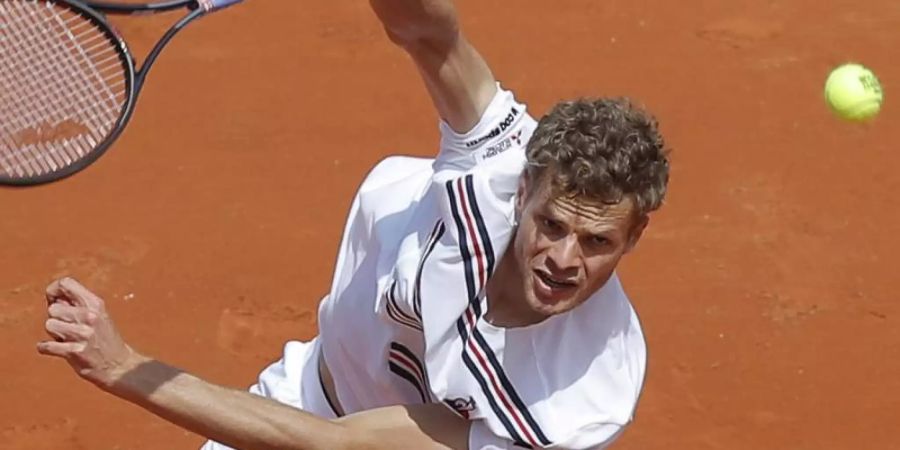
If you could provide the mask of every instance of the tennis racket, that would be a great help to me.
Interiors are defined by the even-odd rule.
[[[0,0],[0,185],[17,186],[35,185],[58,180],[78,172],[97,160],[112,144],[127,126],[148,71],[170,40],[189,23],[205,15],[236,3],[241,0],[173,0],[149,4],[120,4],[66,0]],[[105,14],[151,14],[183,8],[187,13],[165,33],[148,54],[139,70],[125,40],[107,21]]]

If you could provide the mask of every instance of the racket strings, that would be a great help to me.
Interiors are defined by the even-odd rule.
[[[47,104],[41,101],[42,97],[24,97],[21,103],[26,109],[25,114],[13,118],[12,122],[26,131],[18,137],[21,153],[16,161],[22,161],[22,154],[26,155],[25,162],[34,171],[54,170],[58,165],[63,165],[79,156],[79,150],[73,149],[69,140],[63,139],[59,147],[48,147],[45,142],[40,142],[40,129],[30,128],[31,124],[37,122],[43,118],[55,119],[47,115]],[[35,50],[33,41],[30,45],[21,46],[18,56],[23,59],[23,55],[35,55],[35,60],[43,64],[47,63],[48,54]],[[36,87],[34,83],[38,79],[19,72],[15,74],[20,80],[24,80],[24,87],[30,92],[34,92]],[[30,25],[19,20],[12,23],[13,31],[18,32],[24,27]],[[50,89],[49,93],[59,96],[61,89]],[[22,140],[36,141],[25,145],[21,146]],[[71,86],[60,85],[60,88],[69,90]],[[46,25],[48,21],[44,20],[42,25]],[[50,49],[55,50],[57,45]],[[41,103],[36,105],[35,100]],[[57,153],[61,150],[63,154]],[[66,99],[71,101],[71,97]],[[45,159],[49,156],[49,161]],[[63,155],[67,156],[64,160]]]
[[[76,75],[67,79],[71,82],[60,84],[57,89],[49,89],[46,93],[65,100],[67,106],[61,112],[71,116],[83,115],[85,108],[84,96],[87,92],[87,87],[83,84],[74,84],[70,81],[76,81],[92,74],[77,70],[77,66],[73,68],[72,62],[71,58],[60,57],[62,51],[66,50],[61,46],[67,42],[63,40],[58,40],[53,42],[52,46],[48,47],[52,52],[41,52],[31,46],[25,46],[23,51],[38,57],[37,60],[45,65],[55,62],[60,63],[60,67],[64,67],[71,74]],[[57,156],[51,163],[62,164],[68,163],[68,161],[60,160],[60,155],[52,150],[62,150],[66,153],[70,160],[83,156],[83,147],[87,144],[94,144],[97,136],[94,132],[95,136],[77,136],[84,138],[94,137],[94,139],[77,139],[73,142],[81,145],[71,148],[72,141],[65,139],[61,142],[62,146],[58,149],[50,148],[49,156]],[[42,26],[49,23],[68,28],[59,28],[69,36],[75,38],[74,42],[79,42],[76,40],[83,40],[84,36],[72,32],[78,29],[71,26],[71,18],[64,23],[59,22],[60,17],[56,15],[49,16],[45,13],[49,10],[44,10]],[[45,118],[49,118],[58,121],[59,118],[48,116],[48,112],[53,112],[49,109],[50,105],[46,102],[41,102],[40,106],[33,103],[25,102],[29,107],[26,118],[31,122]],[[30,153],[33,159],[36,150],[42,150],[47,151],[47,148],[36,149],[32,148],[28,148],[26,153]],[[72,111],[72,105],[77,105],[81,106],[81,111]],[[95,123],[91,123],[95,129],[102,126],[102,124]],[[95,42],[98,34],[94,33],[90,36]],[[35,97],[34,100],[40,101],[46,98]],[[86,28],[82,21],[80,28],[82,29]],[[36,162],[43,162],[41,161],[30,161],[32,165]],[[14,23],[13,26],[23,24]],[[34,86],[28,86],[33,90]],[[44,170],[48,167],[44,164]],[[82,43],[82,47],[87,43]],[[54,58],[52,61],[48,58]],[[73,94],[78,97],[72,97]],[[38,79],[32,78],[33,81]],[[33,138],[37,136],[30,136]]]
[[[35,148],[27,146],[21,149],[22,151],[17,160],[21,163],[30,164],[33,170],[47,170],[48,163],[39,159],[40,153],[34,153],[40,151],[46,151],[47,149],[40,145],[36,145]],[[40,113],[42,108],[38,108],[32,102],[24,101],[23,104],[29,108],[25,112],[25,114],[6,119],[23,128],[27,128],[27,123],[33,121],[35,115]],[[33,83],[34,79],[19,71],[12,73],[30,90],[34,90]],[[34,53],[34,45],[24,45],[19,48],[16,53],[19,58],[24,58],[23,54],[28,55]],[[10,21],[12,30],[17,33],[23,26],[22,20]],[[22,161],[23,155],[26,155],[24,161]],[[41,163],[38,167],[34,165]],[[20,66],[16,69],[22,69]],[[37,56],[41,56],[40,52]]]
[[[68,104],[64,112],[70,115],[83,115],[90,114],[93,110],[93,105],[81,103],[80,105]],[[55,97],[64,98],[69,92],[70,87],[61,83],[56,86],[46,86],[45,93]],[[114,66],[108,66],[100,73],[105,76],[116,75],[119,69]],[[124,79],[118,80],[108,86],[120,90],[124,88],[125,84]],[[108,51],[110,55],[100,63],[108,63],[119,58],[116,52]],[[49,105],[43,104],[43,110],[33,109],[28,109],[29,115],[34,116],[39,114],[47,109]],[[83,85],[74,85],[76,92],[82,95],[88,93],[87,88]],[[21,49],[25,54],[34,53],[36,49],[24,45]],[[95,131],[101,127],[101,123],[93,120],[90,123],[95,126],[91,131]],[[105,108],[105,112],[115,114],[115,105],[111,104],[109,108]],[[99,119],[98,115],[92,115],[88,118],[95,119]]]
[[[37,62],[45,65],[54,63],[69,69],[69,73],[73,72],[71,68],[71,60],[60,53],[63,41],[56,41],[44,51],[38,46],[40,42],[32,42],[20,47],[20,58],[32,56],[36,58]],[[64,100],[69,108],[65,111],[71,114],[71,105],[75,104],[73,100],[83,99],[85,93],[89,93],[88,87],[83,84],[74,84],[80,77],[76,76],[67,79],[62,83],[47,86],[44,91],[50,95]],[[49,104],[43,103],[44,109],[28,109],[34,115],[45,113]],[[29,77],[25,73],[22,80],[43,81],[35,77]],[[31,100],[41,101],[42,97],[35,97]],[[97,40],[95,32],[91,37]],[[30,88],[34,89],[34,84],[30,84]],[[81,97],[71,97],[77,94]],[[80,102],[83,107],[85,102]]]
[[[17,160],[26,164],[30,164],[34,170],[55,170],[57,165],[64,165],[65,161],[60,160],[61,155],[55,152],[53,148],[47,148],[39,142],[32,146],[23,146],[22,153],[28,156],[23,162],[21,155]],[[25,114],[14,117],[3,117],[23,129],[29,129],[29,124],[37,121],[46,116],[48,105],[44,103],[37,105],[28,100],[40,101],[40,97],[31,99],[26,98],[22,105],[26,107]],[[64,97],[69,91],[65,85],[46,87],[45,92],[53,96]],[[36,80],[19,71],[11,74],[26,82],[25,87],[32,91],[35,87],[32,82]],[[23,58],[30,54],[34,54],[36,50],[33,45],[25,45],[18,49],[19,57]],[[73,154],[68,141],[62,141],[62,149],[70,159],[80,156],[77,151]],[[43,154],[51,157],[51,161],[45,161],[40,158]],[[65,113],[72,113],[71,108],[66,108]],[[38,57],[43,56],[40,52],[36,52]],[[34,168],[35,164],[39,163],[40,167]]]
[[[5,68],[0,73],[0,173],[12,178],[38,176],[59,170],[84,157],[110,134],[118,121],[127,97],[125,73],[115,43],[92,21],[51,1],[19,0],[15,1],[0,1],[0,67]]]

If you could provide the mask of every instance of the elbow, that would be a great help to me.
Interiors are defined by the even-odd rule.
[[[433,48],[445,47],[456,43],[460,36],[460,30],[457,14],[451,2],[423,2],[410,7],[408,0],[403,0],[403,5],[388,0],[370,0],[373,10],[381,21],[388,37],[394,44],[407,49],[424,45]]]

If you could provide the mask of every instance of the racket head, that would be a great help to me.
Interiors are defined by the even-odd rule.
[[[121,133],[131,116],[135,99],[135,62],[124,41],[99,13],[76,0],[0,0],[0,67],[14,69],[0,71],[0,184],[11,186],[26,186],[46,183],[64,178],[81,171],[102,156]]]

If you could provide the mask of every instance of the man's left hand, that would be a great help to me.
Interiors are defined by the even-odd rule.
[[[78,375],[108,391],[120,377],[140,362],[140,356],[125,343],[108,314],[103,300],[72,278],[62,278],[51,283],[46,291],[48,318],[44,327],[52,340],[40,342],[37,347],[38,353],[63,358],[71,365]]]

